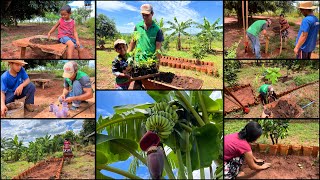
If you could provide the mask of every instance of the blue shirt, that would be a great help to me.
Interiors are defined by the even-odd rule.
[[[303,19],[299,30],[295,45],[297,44],[302,32],[307,32],[308,34],[307,38],[305,42],[300,48],[303,52],[311,52],[315,49],[317,40],[317,36],[319,29],[319,21],[317,17],[313,15],[309,15]]]
[[[4,72],[1,76],[1,91],[5,93],[8,91],[10,92],[14,92],[20,84],[22,84],[25,80],[29,78],[29,77],[26,72],[24,68],[22,67],[20,71],[18,72],[16,77],[13,77],[9,72],[9,71]]]

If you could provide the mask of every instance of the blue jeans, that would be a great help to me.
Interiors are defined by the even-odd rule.
[[[252,34],[247,32],[247,35],[251,42],[252,47],[252,51],[253,50],[255,54],[257,59],[261,59],[260,50],[260,44],[259,37],[257,37],[253,35]]]
[[[70,40],[74,43],[74,47],[76,48],[77,47],[76,40],[67,36],[63,36],[63,37],[59,39],[60,42],[64,44],[66,44],[66,42]],[[80,47],[81,48],[83,48],[82,44]]]
[[[14,102],[15,99],[20,99],[26,96],[25,103],[26,104],[34,104],[34,97],[36,89],[35,85],[31,82],[27,85],[27,86],[23,88],[22,93],[22,94],[18,96],[13,94],[15,93],[14,92],[8,91],[5,93],[5,104],[7,104],[13,102]]]
[[[82,86],[78,80],[76,80],[73,82],[72,89],[66,96],[66,98],[69,97],[79,96],[83,94],[83,91]],[[76,107],[80,107],[81,101],[79,100],[75,101],[72,101],[72,106]],[[59,102],[63,102],[62,101],[59,96]]]

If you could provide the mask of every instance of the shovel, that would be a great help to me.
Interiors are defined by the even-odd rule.
[[[269,39],[269,38],[270,37],[266,36],[266,44],[265,49],[265,53],[266,55],[268,51]]]
[[[280,50],[279,55],[281,55],[282,49],[282,39],[281,26],[280,27]]]

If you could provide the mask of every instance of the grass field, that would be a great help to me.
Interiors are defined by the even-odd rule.
[[[308,119],[307,122],[302,122],[305,120],[291,120],[289,124],[288,136],[284,139],[279,139],[278,143],[285,144],[294,144],[296,143],[300,145],[309,145],[318,146],[319,144],[319,121],[317,120],[310,121]],[[249,120],[225,120],[224,125],[224,133],[225,135],[233,133],[238,132],[246,125]],[[266,139],[263,135],[257,141],[257,143],[265,143],[272,144],[272,142],[270,138]]]

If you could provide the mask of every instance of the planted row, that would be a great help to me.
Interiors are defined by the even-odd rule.
[[[284,156],[289,155],[297,155],[310,156],[317,157],[319,152],[319,146],[309,146],[293,145],[275,144],[274,145],[264,144],[253,143],[249,145],[251,145],[252,151],[257,151],[266,153],[267,152],[272,155],[277,155],[279,152],[279,154]]]

